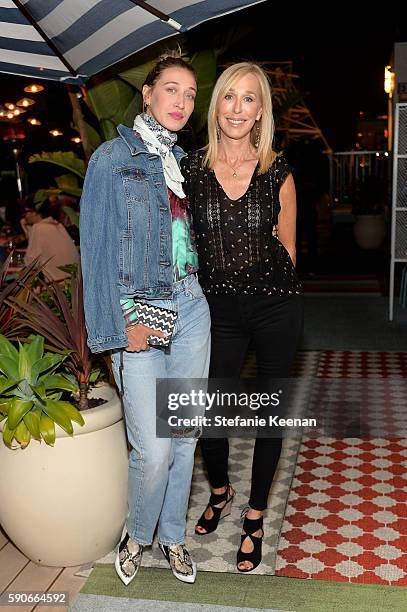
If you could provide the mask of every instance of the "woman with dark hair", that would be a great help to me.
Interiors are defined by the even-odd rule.
[[[220,76],[213,91],[208,118],[209,143],[207,147],[192,154],[183,163],[187,192],[193,216],[200,266],[199,277],[210,307],[212,327],[210,378],[238,378],[250,342],[256,352],[257,374],[260,379],[288,378],[302,327],[302,305],[301,287],[295,272],[295,242],[296,202],[294,181],[287,162],[272,149],[274,129],[270,88],[266,74],[258,65],[244,62],[230,66]],[[254,447],[251,488],[248,508],[244,514],[243,532],[237,558],[237,570],[244,572],[252,571],[261,561],[263,515],[281,450],[282,439],[257,438]],[[211,495],[206,509],[196,525],[195,534],[203,535],[215,531],[220,519],[228,513],[235,493],[229,481],[228,468],[229,447],[227,438],[201,438],[201,447],[211,486]]]
[[[134,578],[140,565],[144,546],[151,545],[156,527],[160,547],[177,579],[191,584],[196,578],[196,566],[184,544],[187,511],[196,442],[196,437],[156,438],[156,378],[205,378],[209,372],[210,326],[209,310],[196,276],[197,259],[179,164],[184,152],[176,144],[177,132],[184,127],[193,110],[197,87],[195,74],[191,66],[179,57],[166,56],[158,62],[147,77],[142,90],[144,112],[136,117],[133,129],[118,125],[119,137],[100,146],[90,160],[82,196],[80,225],[86,320],[89,346],[93,352],[112,350],[112,364],[117,385],[122,390],[128,438],[131,446],[129,465],[129,513],[115,562],[116,572],[126,585]],[[173,311],[178,314],[169,350],[149,346],[153,337],[163,338],[164,334],[140,323],[140,303]]]

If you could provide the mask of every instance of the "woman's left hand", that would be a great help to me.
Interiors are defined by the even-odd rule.
[[[127,329],[128,345],[125,350],[128,352],[139,352],[149,350],[148,339],[149,336],[155,336],[160,338],[164,338],[165,334],[161,331],[155,330],[141,324],[137,324],[132,326]]]

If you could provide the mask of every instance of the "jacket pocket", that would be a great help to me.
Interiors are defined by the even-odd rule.
[[[131,234],[127,233],[123,233],[120,239],[119,256],[119,273],[120,281],[125,284],[131,284],[133,276],[133,243]]]
[[[123,187],[126,198],[129,203],[140,203],[148,204],[148,176],[144,170],[137,168],[123,168],[119,170],[123,184]]]

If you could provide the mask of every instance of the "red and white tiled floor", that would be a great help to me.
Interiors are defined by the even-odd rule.
[[[281,576],[391,585],[407,585],[407,437],[398,438],[383,435],[366,438],[350,438],[316,437],[312,434],[304,437],[300,449],[278,547],[275,574]],[[407,353],[329,351],[321,353],[317,375],[324,378],[350,378],[367,377],[373,380],[388,378],[394,380],[407,377]],[[392,413],[407,409],[407,395],[398,393],[388,393],[385,398],[386,410]]]

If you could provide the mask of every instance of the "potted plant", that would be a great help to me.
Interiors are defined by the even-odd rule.
[[[86,345],[86,330],[84,321],[81,278],[77,276],[72,279],[70,303],[60,287],[52,282],[48,287],[51,306],[29,288],[30,298],[27,303],[15,297],[7,297],[6,305],[19,313],[14,322],[14,334],[25,332],[27,347],[20,342],[17,347],[4,338],[0,338],[0,429],[2,433],[0,444],[0,523],[10,538],[23,553],[36,563],[53,566],[72,566],[94,561],[111,551],[119,539],[127,511],[127,471],[128,461],[127,444],[120,402],[113,387],[106,385],[97,389],[97,396],[103,396],[106,403],[87,409],[89,386],[95,376],[94,361]],[[65,398],[62,394],[72,392],[76,395],[76,407],[75,397]],[[30,336],[29,330],[41,335]],[[44,354],[44,344],[49,351]]]
[[[385,219],[384,215],[386,200],[386,186],[385,182],[382,178],[374,176],[368,176],[358,185],[354,200],[353,209],[353,213],[355,217],[354,232],[355,239],[359,247],[363,249],[375,249],[380,248],[385,237],[386,231]]]
[[[0,334],[7,336],[12,333],[15,323],[16,310],[8,305],[6,301],[9,298],[18,298],[22,301],[26,301],[29,293],[28,288],[31,284],[33,280],[40,271],[42,267],[36,259],[28,265],[24,267],[14,279],[6,281],[13,253],[11,252],[6,260],[0,268]]]

